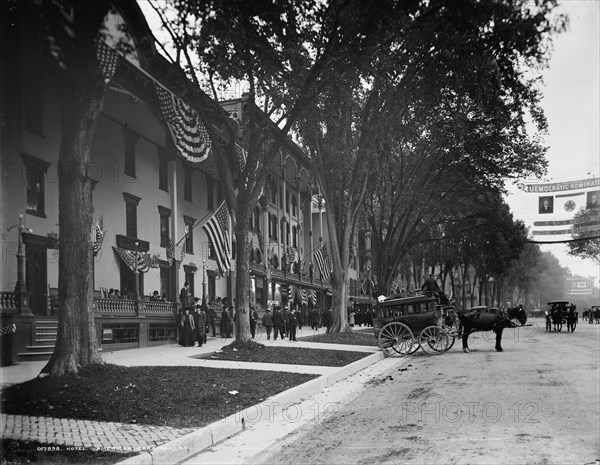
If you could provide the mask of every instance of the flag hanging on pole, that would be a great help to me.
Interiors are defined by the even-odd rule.
[[[105,232],[103,229],[103,220],[102,215],[98,221],[92,225],[91,230],[91,239],[93,250],[94,257],[101,249]]]
[[[229,212],[225,201],[224,200],[218,208],[202,227],[211,242],[221,276],[227,271],[231,269],[231,256],[229,243],[230,239],[229,232]]]
[[[330,276],[330,270],[328,258],[326,254],[326,249],[324,245],[316,252],[315,251],[314,257],[320,272],[321,278],[325,281],[329,280]]]
[[[183,157],[189,161],[195,163],[203,162],[207,158],[212,146],[209,135],[197,112],[176,95],[163,87],[155,81],[154,84],[159,100],[162,113],[177,147]]]

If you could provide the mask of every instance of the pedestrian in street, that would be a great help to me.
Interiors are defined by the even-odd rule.
[[[290,342],[296,342],[296,336],[297,318],[296,314],[294,310],[293,309],[290,313],[288,320],[289,334],[289,338]]]
[[[268,307],[265,313],[263,316],[262,321],[262,325],[266,328],[267,336],[267,340],[270,340],[271,333],[273,325],[273,316],[270,311]]]
[[[284,338],[284,323],[282,314],[279,306],[274,306],[273,317],[274,339],[276,341],[279,334],[282,340]]]
[[[352,327],[354,327],[355,323],[355,314],[354,310],[351,309],[349,314],[348,317],[349,326]]]
[[[251,336],[253,339],[255,338],[257,322],[258,318],[258,314],[254,306],[250,306],[249,319],[250,317],[250,328]]]
[[[185,347],[190,347],[194,346],[194,334],[195,326],[194,317],[190,313],[189,308],[185,308],[183,316],[181,323],[182,331],[182,345]]]

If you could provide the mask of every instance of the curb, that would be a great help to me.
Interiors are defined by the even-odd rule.
[[[302,399],[322,390],[338,381],[351,375],[374,363],[384,359],[384,352],[378,352],[360,359],[333,372],[319,377],[273,396],[260,403],[237,412],[225,418],[157,447],[150,452],[144,452],[119,462],[115,465],[162,465],[175,464],[185,460],[207,448],[244,430],[247,422],[251,424],[256,422],[263,418],[271,418]]]

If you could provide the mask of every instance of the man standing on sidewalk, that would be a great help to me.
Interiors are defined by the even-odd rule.
[[[262,322],[263,326],[266,328],[267,336],[267,340],[270,340],[270,337],[273,325],[273,316],[270,311],[267,307],[265,314],[263,315]]]
[[[284,323],[282,315],[279,306],[274,306],[273,316],[274,338],[274,340],[277,340],[278,334],[281,336],[281,339],[284,339],[284,326],[283,328]]]

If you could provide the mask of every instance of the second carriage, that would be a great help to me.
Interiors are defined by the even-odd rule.
[[[448,305],[442,305],[437,297],[418,292],[401,294],[386,299],[378,303],[374,308],[375,312],[373,320],[374,335],[384,353],[388,356],[396,356],[412,354],[420,348],[427,354],[440,354],[450,349],[453,345],[456,337],[448,323],[454,319],[453,307]]]

